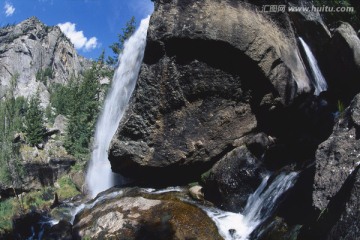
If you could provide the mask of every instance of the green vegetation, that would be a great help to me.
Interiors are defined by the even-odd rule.
[[[345,110],[345,106],[343,102],[340,100],[339,99],[337,105],[339,113],[342,114],[343,114]]]
[[[54,73],[50,67],[38,70],[36,74],[36,80],[44,83],[48,88],[50,95],[50,103],[45,110],[41,108],[39,92],[28,100],[23,97],[16,98],[14,94],[16,87],[18,75],[14,75],[9,88],[0,102],[0,183],[14,186],[15,197],[0,202],[0,233],[10,230],[13,217],[36,209],[49,209],[53,201],[55,192],[62,199],[70,198],[80,194],[69,176],[62,176],[57,182],[56,187],[50,187],[20,195],[15,191],[15,187],[21,187],[24,174],[20,153],[26,158],[37,159],[45,159],[45,150],[39,151],[38,156],[33,157],[33,148],[44,141],[45,124],[54,121],[55,116],[62,114],[68,118],[66,135],[62,136],[67,153],[71,154],[79,159],[86,159],[90,151],[91,139],[93,135],[97,118],[100,111],[101,102],[108,86],[100,84],[99,80],[107,76],[110,80],[114,72],[113,68],[105,65],[105,51],[104,50],[97,60],[90,69],[82,73],[81,77],[73,77],[66,85],[49,83],[49,79],[54,78]],[[106,61],[110,66],[115,67],[119,55],[123,50],[125,41],[135,32],[135,18],[132,17],[118,36],[118,41],[110,46],[114,55]],[[72,167],[71,171],[83,171],[85,162],[77,161],[76,165]],[[51,156],[53,151],[57,151],[54,147],[47,154]],[[25,135],[26,145],[22,140]]]
[[[100,84],[98,80],[99,76],[97,75],[98,65],[94,64],[94,66],[89,70],[85,72],[83,79],[76,81],[68,92],[69,96],[72,100],[68,109],[64,110],[68,118],[67,133],[64,146],[70,154],[80,158],[89,153],[90,141],[93,135],[100,106]]]
[[[64,176],[58,180],[59,188],[49,187],[36,191],[31,192],[24,194],[20,197],[16,198],[10,198],[6,200],[0,202],[0,234],[10,231],[12,227],[12,220],[15,216],[26,213],[32,211],[36,209],[49,210],[54,200],[55,192],[57,192],[60,199],[64,199],[73,197],[81,193],[76,189],[74,184],[68,176]]]
[[[202,183],[206,183],[206,182],[210,175],[211,171],[212,170],[209,170],[207,171],[202,174],[201,175],[201,181]]]
[[[110,65],[115,66],[117,63],[118,58],[124,47],[124,44],[127,39],[135,32],[136,26],[135,28],[136,24],[135,17],[132,17],[126,24],[125,28],[122,28],[122,33],[120,34],[118,34],[118,41],[112,44],[110,47],[114,55],[112,56],[114,57],[109,56],[106,62]]]
[[[314,5],[319,7],[323,6],[336,7],[353,7],[355,11],[351,12],[323,12],[322,15],[326,23],[330,25],[331,26],[335,26],[338,21],[343,21],[348,22],[356,29],[360,28],[360,18],[358,13],[360,13],[360,2],[357,0],[314,0]]]
[[[22,127],[22,121],[26,112],[27,106],[26,102],[24,98],[14,98],[14,91],[16,87],[17,75],[15,75],[11,80],[10,88],[7,91],[4,98],[0,103],[0,167],[0,182],[7,184],[12,184],[13,186],[17,186],[20,184],[23,172],[19,154],[20,143],[16,142],[14,137],[17,133],[21,131]]]
[[[103,51],[90,70],[85,71],[82,77],[78,78],[72,78],[67,85],[55,84],[49,87],[50,93],[50,101],[51,105],[46,110],[46,118],[51,121],[56,115],[61,114],[68,118],[67,129],[64,146],[68,152],[78,158],[86,158],[89,153],[89,149],[95,126],[101,103],[101,93],[106,93],[108,86],[106,85],[101,86],[98,79],[106,77],[111,79],[113,74],[113,70],[105,66],[105,51]],[[109,56],[106,62],[112,66],[115,66],[119,55],[123,50],[125,41],[135,32],[135,19],[133,16],[126,24],[126,26],[122,29],[122,33],[118,35],[118,42],[113,43],[110,47],[112,49],[114,56]],[[39,79],[43,77],[51,77],[50,71],[39,72]]]
[[[37,209],[49,209],[53,201],[54,196],[54,192],[55,193],[53,188],[45,188],[41,190],[28,193],[24,196],[22,200],[24,211],[29,211]]]
[[[12,217],[17,214],[18,214],[18,208],[14,199],[8,199],[4,201],[1,201],[0,204],[0,233],[3,233],[10,230],[12,227]]]
[[[74,79],[71,79],[68,83],[67,85],[58,84],[54,84],[50,89],[50,94],[51,92],[50,99],[51,107],[55,107],[55,115],[61,114],[67,116],[71,114],[71,109],[74,103],[76,91],[76,88],[79,83]]]
[[[36,80],[39,81],[43,82],[45,86],[46,84],[47,86],[48,80],[49,79],[53,78],[53,72],[51,68],[50,67],[46,67],[48,68],[38,70],[36,74]]]
[[[76,188],[75,184],[72,181],[69,176],[64,176],[58,180],[58,183],[60,187],[57,191],[58,194],[60,199],[65,199],[73,197],[80,194],[80,193]]]
[[[24,130],[25,130],[26,138],[27,142],[32,146],[39,144],[43,141],[44,134],[45,132],[45,128],[43,124],[43,112],[40,106],[40,102],[39,93],[38,91],[35,96],[33,96],[30,100],[28,109],[25,116],[25,124],[26,126]]]

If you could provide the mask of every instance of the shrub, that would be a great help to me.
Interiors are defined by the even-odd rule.
[[[1,201],[0,204],[0,233],[3,233],[7,231],[11,230],[12,226],[12,217],[20,211],[17,210],[19,210],[17,206],[16,207],[16,202],[12,199],[8,199],[4,201]]]
[[[75,196],[80,194],[80,193],[76,188],[75,184],[72,181],[69,176],[64,176],[58,180],[59,188],[57,191],[58,194],[60,199],[67,199]]]
[[[30,99],[30,101],[28,109],[25,116],[25,131],[27,142],[32,146],[34,146],[42,142],[45,132],[45,130],[43,122],[43,112],[40,106],[40,102],[39,93],[38,93]]]

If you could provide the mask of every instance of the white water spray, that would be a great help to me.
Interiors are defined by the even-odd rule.
[[[107,153],[111,140],[115,133],[122,117],[123,116],[135,86],[138,76],[143,58],[146,44],[146,39],[150,16],[142,20],[139,29],[129,39],[124,46],[124,50],[119,57],[120,64],[115,73],[110,90],[106,98],[103,110],[96,126],[95,139],[95,143],[94,148],[86,177],[86,183],[89,191],[89,195],[93,198],[100,192],[106,190],[115,184],[114,180],[120,176],[112,172]]]
[[[270,217],[276,209],[279,200],[286,191],[292,187],[298,174],[293,172],[286,175],[287,174],[282,173],[278,176],[268,185],[269,176],[265,177],[260,185],[254,193],[249,197],[245,208],[243,214],[222,211],[214,208],[210,208],[204,209],[213,220],[217,226],[221,235],[227,240],[246,240],[254,230],[262,223]]]
[[[317,61],[315,57],[311,51],[309,47],[301,37],[299,37],[299,39],[303,47],[306,54],[307,59],[309,63],[312,75],[314,79],[315,95],[319,95],[321,92],[326,91],[328,87],[326,81],[319,68]]]

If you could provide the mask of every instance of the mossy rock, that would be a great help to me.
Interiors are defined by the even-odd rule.
[[[74,231],[78,238],[101,239],[146,239],[164,239],[168,240],[175,239],[202,239],[206,240],[211,239],[215,240],[219,239],[223,239],[219,234],[216,226],[212,220],[207,216],[205,212],[196,206],[180,199],[181,193],[168,193],[154,194],[141,192],[141,190],[125,190],[120,194],[113,198],[101,201],[90,209],[86,209],[76,216],[74,227]]]

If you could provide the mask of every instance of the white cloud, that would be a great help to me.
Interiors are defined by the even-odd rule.
[[[98,46],[97,39],[96,37],[92,37],[86,42],[85,47],[86,50],[90,50],[94,49]]]
[[[76,23],[66,22],[62,23],[58,24],[58,25],[63,33],[67,36],[74,45],[76,49],[81,49],[85,51],[89,51],[99,46],[98,42],[96,37],[91,37],[89,40],[86,36],[85,38],[83,31],[77,31],[76,28]]]
[[[12,16],[13,15],[15,11],[15,7],[10,3],[6,2],[4,6],[5,13],[6,17]]]

